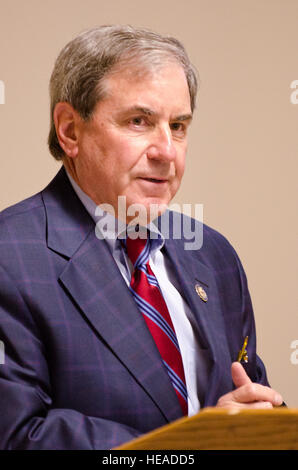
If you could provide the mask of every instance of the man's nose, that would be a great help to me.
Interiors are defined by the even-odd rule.
[[[166,160],[173,161],[176,157],[176,148],[173,139],[172,132],[168,124],[157,128],[155,130],[151,145],[150,146],[147,153],[148,158],[160,160]]]

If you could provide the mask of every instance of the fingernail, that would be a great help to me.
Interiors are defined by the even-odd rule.
[[[277,393],[276,393],[274,398],[274,402],[276,406],[281,405],[283,403],[283,399],[281,395]]]

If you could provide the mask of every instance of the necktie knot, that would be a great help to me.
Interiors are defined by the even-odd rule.
[[[126,246],[127,254],[134,267],[135,268],[146,265],[149,259],[150,251],[150,240],[148,235],[147,238],[139,238],[133,239],[128,236],[126,240]]]

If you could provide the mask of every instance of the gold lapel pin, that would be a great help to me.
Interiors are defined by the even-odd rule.
[[[201,299],[202,300],[205,302],[209,301],[208,300],[208,297],[206,292],[203,288],[203,287],[198,284],[196,284],[195,287],[195,289],[198,295]]]
[[[248,357],[247,353],[246,348],[248,341],[248,336],[246,336],[241,350],[240,350],[238,354],[238,358],[237,361],[240,362],[243,360],[246,364],[248,361]]]

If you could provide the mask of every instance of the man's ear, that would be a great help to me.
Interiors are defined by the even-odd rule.
[[[79,119],[81,119],[77,112],[69,103],[65,102],[60,102],[56,104],[54,109],[53,116],[54,121],[58,140],[61,147],[67,156],[71,158],[75,158],[78,153],[78,126],[77,126]]]

